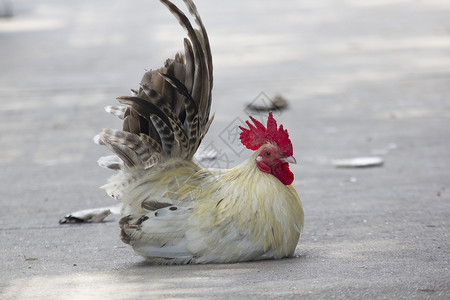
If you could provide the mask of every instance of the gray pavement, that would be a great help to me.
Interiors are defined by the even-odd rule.
[[[103,112],[103,106],[115,103],[115,97],[128,94],[129,88],[136,87],[144,70],[156,67],[182,47],[183,33],[174,19],[157,0],[108,1],[0,0],[0,16],[8,5],[13,17],[0,19],[0,260],[0,299],[249,299],[450,299],[449,259],[450,173],[450,2],[445,0],[397,0],[235,1],[201,0],[195,1],[210,34],[215,66],[214,110],[216,119],[204,143],[222,151],[219,164],[232,166],[249,155],[234,148],[227,131],[235,118],[246,119],[245,104],[282,94],[291,104],[278,118],[290,131],[298,164],[293,169],[296,176],[294,184],[304,202],[305,228],[293,259],[223,265],[180,266],[149,266],[118,238],[117,216],[109,216],[103,224],[59,225],[58,219],[72,211],[116,204],[99,188],[111,173],[96,166],[96,159],[107,151],[94,145],[91,139],[102,127],[120,127],[119,122]],[[381,156],[386,162],[381,167],[361,169],[337,169],[331,163],[333,159],[373,155]]]

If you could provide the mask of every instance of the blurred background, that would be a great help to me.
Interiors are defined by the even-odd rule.
[[[225,128],[230,114],[245,117],[244,108],[262,92],[271,98],[278,94],[292,102],[290,107],[306,104],[297,114],[298,118],[320,123],[319,131],[336,131],[335,126],[320,119],[326,114],[362,119],[372,113],[387,119],[405,115],[448,116],[446,92],[437,90],[448,86],[450,63],[450,40],[449,3],[444,0],[411,1],[401,0],[382,1],[364,0],[285,1],[281,4],[273,1],[200,1],[196,3],[209,32],[213,52],[215,81],[213,111],[217,112],[214,128]],[[52,1],[0,0],[0,82],[2,142],[15,147],[1,147],[0,161],[5,163],[17,161],[45,164],[83,160],[87,146],[85,139],[110,121],[100,113],[101,106],[115,102],[114,97],[128,94],[130,88],[136,87],[145,69],[158,68],[165,59],[182,49],[183,31],[164,6],[157,1],[141,0],[119,1]],[[42,125],[51,130],[42,130],[36,142],[36,132],[29,130]],[[419,88],[426,95],[416,95]],[[376,90],[377,98],[369,100]],[[317,124],[306,123],[309,129]],[[12,133],[11,126],[21,133]],[[29,146],[22,144],[32,139]]]

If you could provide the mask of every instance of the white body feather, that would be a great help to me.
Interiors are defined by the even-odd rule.
[[[294,253],[303,224],[303,212],[300,200],[293,187],[284,185],[272,175],[259,171],[256,166],[254,154],[249,160],[230,170],[202,170],[193,163],[174,159],[149,170],[135,170],[131,173],[122,173],[113,179],[111,183],[105,187],[113,195],[121,195],[123,203],[122,213],[131,216],[122,232],[126,240],[136,252],[153,262],[162,264],[185,263],[221,263],[285,257],[290,256]],[[164,207],[149,211],[144,209],[149,202],[153,206],[163,205]],[[127,182],[120,191],[116,182]]]

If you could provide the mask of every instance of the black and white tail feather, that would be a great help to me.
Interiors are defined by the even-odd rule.
[[[133,96],[123,96],[116,98],[120,103],[128,106],[107,106],[105,110],[123,120],[123,130],[104,129],[95,139],[96,143],[107,146],[120,160],[114,157],[105,157],[100,159],[100,165],[115,170],[127,168],[147,168],[173,157],[191,160],[214,118],[209,118],[211,103],[211,92],[213,83],[211,51],[207,34],[201,19],[194,4],[191,0],[184,0],[199,29],[194,29],[187,16],[169,0],[160,0],[172,13],[187,32],[188,38],[184,38],[184,54],[178,53],[175,58],[166,60],[164,67],[146,72],[143,77],[138,90],[132,90]]]
[[[197,28],[193,27],[188,17],[176,6],[170,0],[160,0],[178,20],[187,33],[187,38],[184,39],[184,54],[179,53],[172,59],[167,59],[163,67],[146,72],[142,79],[138,90],[132,90],[132,96],[124,96],[116,98],[122,105],[105,107],[105,110],[123,120],[123,130],[103,129],[94,139],[97,144],[104,145],[112,151],[115,155],[102,157],[98,160],[99,165],[119,172],[116,178],[110,179],[110,183],[104,187],[109,195],[120,200],[127,186],[134,181],[147,170],[172,158],[178,158],[191,161],[214,117],[209,118],[211,103],[211,93],[213,82],[213,70],[211,52],[208,38],[205,28],[194,4],[191,0],[183,0],[195,22]],[[136,242],[133,246],[136,251],[139,247],[137,235],[142,233],[141,229],[147,222],[148,217],[144,215],[127,215],[119,223],[122,230],[122,240],[127,243]],[[157,211],[171,213],[170,204],[160,207]],[[184,218],[187,214],[180,214],[180,218]],[[160,223],[163,218],[157,218]],[[178,257],[183,260],[181,253]]]

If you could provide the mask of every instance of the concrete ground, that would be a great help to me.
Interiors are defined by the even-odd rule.
[[[293,169],[296,176],[294,184],[304,202],[305,227],[293,259],[223,265],[149,266],[118,238],[117,216],[109,216],[104,223],[77,225],[58,225],[58,219],[72,211],[116,204],[99,188],[111,173],[96,166],[97,158],[108,151],[92,144],[92,138],[101,128],[121,126],[117,120],[103,112],[103,106],[115,103],[115,98],[136,87],[145,69],[159,67],[165,59],[182,49],[183,32],[173,18],[157,0],[106,1],[0,0],[0,21],[0,261],[0,299],[249,299],[450,299],[449,259],[450,173],[450,2],[445,0],[393,0],[237,1],[201,0],[195,1],[210,34],[215,66],[214,110],[216,119],[204,143],[221,151],[220,167],[232,166],[250,155],[238,149],[229,133],[235,122],[246,118],[245,104],[282,95],[291,105],[276,118],[290,131],[298,164]],[[333,159],[373,156],[381,156],[386,163],[379,167],[359,169],[340,169],[333,166]]]

